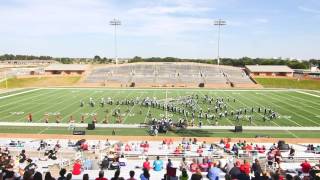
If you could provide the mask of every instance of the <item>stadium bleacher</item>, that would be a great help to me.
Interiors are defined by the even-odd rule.
[[[197,63],[132,63],[134,64],[109,65],[107,66],[94,68],[87,76],[85,82],[88,83],[97,83],[129,85],[133,82],[138,86],[142,84],[149,84],[150,86],[159,85],[157,86],[183,84],[187,86],[189,85],[198,86],[199,83],[210,84],[245,84],[252,85],[254,84],[241,68],[234,67],[203,64]]]

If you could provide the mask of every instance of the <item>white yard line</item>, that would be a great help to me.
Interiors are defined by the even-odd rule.
[[[276,104],[271,101],[269,101],[272,105],[278,107],[279,109],[283,109],[283,110],[291,112],[292,114],[296,114],[296,115],[301,117],[305,119],[305,117],[291,111],[285,108],[283,108],[283,107]],[[290,119],[286,119],[292,122],[297,125],[302,127],[302,125],[301,125],[295,121],[294,121]],[[275,99],[271,97],[273,96],[269,96],[269,98],[273,99]]]
[[[294,114],[296,114],[296,115],[301,117],[315,124],[320,125],[320,123],[318,123],[312,120],[311,119],[301,115],[295,112],[288,109],[288,111],[289,111]],[[285,102],[284,102],[282,103],[286,104],[291,107],[295,107],[290,104]],[[310,112],[303,110],[301,110],[307,112],[308,113]],[[275,99],[271,97],[271,96],[269,97],[273,99]],[[282,97],[281,95],[280,97]],[[314,115],[316,115],[315,113]],[[289,118],[288,120],[290,120]]]
[[[41,89],[32,89],[30,90],[29,90],[17,93],[4,96],[0,97],[0,99],[4,99],[5,98],[14,96],[27,93],[39,90]]]
[[[295,92],[308,95],[320,98],[320,95],[317,95],[305,92],[304,91],[296,90]]]

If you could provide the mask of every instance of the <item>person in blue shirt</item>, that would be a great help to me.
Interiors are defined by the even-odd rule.
[[[157,161],[156,159],[153,163],[153,167],[155,171],[161,171],[163,168],[163,161],[159,159],[161,158],[158,156],[157,157]]]
[[[209,170],[208,169],[208,173],[207,175],[208,179],[213,180],[219,180],[219,175],[221,172],[221,170],[217,167],[215,166],[217,166],[215,162],[212,168],[211,166]]]

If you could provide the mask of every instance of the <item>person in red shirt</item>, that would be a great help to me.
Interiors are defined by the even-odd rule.
[[[194,173],[195,171],[196,173],[196,171],[199,167],[199,165],[197,164],[195,159],[193,159],[193,161],[190,165],[190,171]]]
[[[74,163],[72,173],[73,175],[77,175],[81,174],[82,165],[81,164],[80,160],[78,160],[80,159],[76,160],[75,165]]]
[[[303,163],[302,162],[300,166],[302,167],[302,172],[305,173],[309,173],[309,172],[311,169],[312,168],[309,162],[308,163],[308,159],[306,159]]]
[[[100,171],[99,173],[99,177],[94,180],[108,180],[108,179],[104,177],[104,171]]]
[[[150,163],[148,160],[150,159],[146,158],[146,160],[143,164],[143,168],[148,170],[148,172],[151,168]]]
[[[240,171],[248,175],[249,175],[251,170],[250,169],[250,163],[245,160],[244,159],[244,163],[240,166]]]

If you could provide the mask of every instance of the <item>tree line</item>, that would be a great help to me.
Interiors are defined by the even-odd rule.
[[[313,59],[301,61],[295,60],[284,59],[278,58],[279,59],[271,58],[255,58],[244,57],[240,58],[220,58],[220,65],[227,65],[232,66],[243,67],[246,65],[286,65],[294,69],[307,69],[312,66],[316,66],[320,67],[320,59]],[[0,61],[7,60],[55,60],[59,62],[64,64],[81,63],[104,64],[113,63],[112,58],[101,57],[97,55],[92,58],[67,58],[69,57],[56,58],[49,56],[43,56],[23,55],[19,55],[5,54],[0,56]],[[128,60],[128,63],[143,62],[190,62],[210,64],[217,64],[217,59],[189,59],[183,58],[167,57],[163,58],[159,57],[144,58],[136,56]]]

